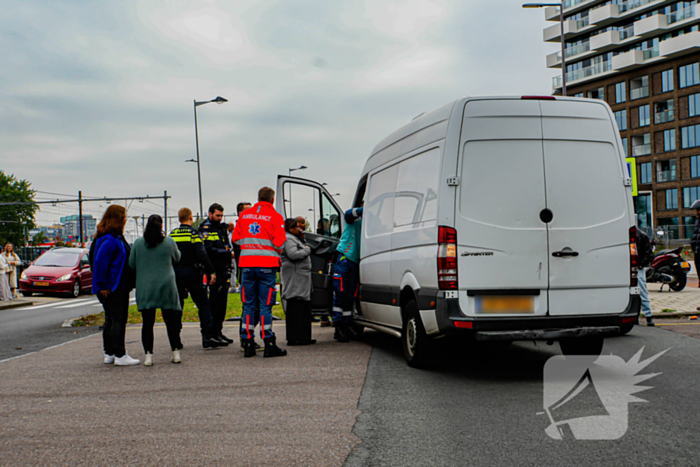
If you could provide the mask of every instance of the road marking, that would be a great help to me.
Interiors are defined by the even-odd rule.
[[[48,307],[55,306],[59,306],[65,303],[65,300],[61,300],[54,303],[50,303],[34,306],[24,308],[20,308],[20,309],[25,310],[33,310]],[[91,299],[86,298],[85,299],[73,300],[72,299],[71,304],[73,304],[79,302],[84,302]]]
[[[97,303],[91,306],[95,307],[102,307],[102,303]]]
[[[92,305],[98,303],[97,301],[87,302],[89,303],[83,303],[81,300],[81,303],[76,303],[74,302],[70,304],[66,305],[58,306],[57,309],[73,308],[75,307]]]
[[[698,323],[656,323],[656,326],[669,326],[688,325],[700,325],[700,322],[696,322]]]

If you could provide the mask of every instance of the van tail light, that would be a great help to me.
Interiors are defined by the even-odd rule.
[[[448,227],[439,226],[438,235],[438,256],[437,260],[438,272],[438,285],[440,290],[458,290],[458,271],[457,248],[457,233],[455,229]]]
[[[629,230],[630,261],[630,287],[638,287],[638,253],[637,244],[636,240],[637,236],[636,226],[632,226]]]

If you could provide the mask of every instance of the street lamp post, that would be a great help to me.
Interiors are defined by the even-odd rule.
[[[290,210],[289,217],[293,217],[292,206],[292,186],[290,183],[289,190],[289,198]],[[295,168],[289,168],[289,176],[291,176],[291,173],[294,171],[307,169],[307,167],[303,165],[299,166],[301,167]]]
[[[201,178],[200,157],[198,139],[197,109],[198,106],[210,103],[214,103],[221,104],[228,102],[228,100],[222,97],[218,96],[214,99],[209,101],[198,101],[194,100],[194,117],[195,125],[196,147],[197,160],[191,159],[184,162],[196,162],[197,164],[198,175],[199,197],[199,202],[200,208],[199,215],[203,217],[202,187],[201,189]]]
[[[560,11],[560,31],[561,49],[562,71],[562,96],[566,96],[566,62],[565,51],[564,28],[564,1],[557,3],[530,3],[521,5],[524,8],[531,8],[554,7],[559,7]]]

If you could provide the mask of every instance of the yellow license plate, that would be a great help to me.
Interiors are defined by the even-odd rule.
[[[33,285],[36,286],[48,286],[51,284],[48,282],[33,282]]]
[[[509,314],[534,313],[534,296],[483,296],[478,298],[477,303],[477,311],[482,313],[503,314]]]
[[[688,262],[681,262],[680,264],[682,268],[690,268],[690,266]]]

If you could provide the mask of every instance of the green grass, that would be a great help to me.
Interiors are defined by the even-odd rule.
[[[242,313],[241,294],[228,294],[226,319],[234,317],[240,317]],[[185,300],[183,313],[182,322],[199,322],[199,318],[197,309],[190,297]],[[75,321],[73,326],[83,326],[100,325],[104,323],[104,312],[86,316]],[[137,309],[136,305],[129,306],[128,324],[138,324],[142,323],[142,315]],[[285,315],[280,304],[273,307],[273,315],[284,320]],[[156,320],[157,324],[163,322],[161,313],[156,313]]]

